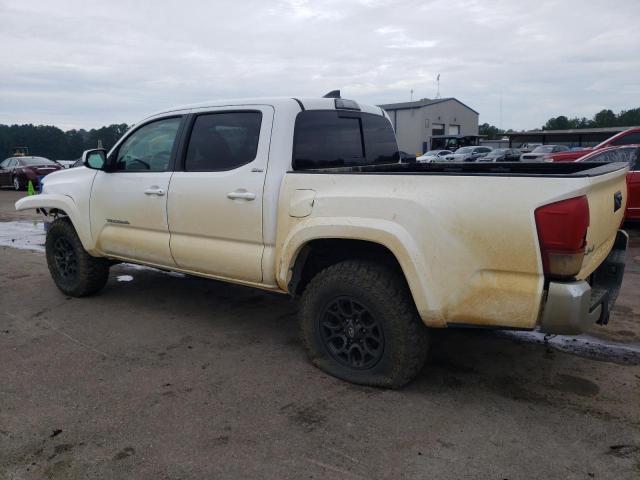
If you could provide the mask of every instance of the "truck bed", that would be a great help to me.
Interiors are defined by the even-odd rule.
[[[474,162],[452,163],[440,162],[442,163],[401,163],[327,168],[296,171],[289,173],[326,173],[335,174],[339,173],[352,174],[364,173],[375,174],[398,174],[484,176],[520,176],[533,177],[537,176],[552,177],[593,177],[613,172],[624,168],[628,166],[625,162],[609,163],[594,163],[572,162],[562,163],[540,162],[506,162],[492,163]]]

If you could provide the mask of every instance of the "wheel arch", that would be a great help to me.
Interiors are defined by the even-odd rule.
[[[302,228],[290,235],[281,251],[277,282],[280,287],[294,295],[299,295],[313,275],[330,265],[346,260],[360,259],[376,261],[396,269],[405,281],[419,313],[426,325],[433,326],[447,326],[440,311],[436,308],[437,302],[429,296],[428,288],[429,276],[417,245],[405,230],[397,231],[397,223],[393,228],[381,228],[369,225],[358,225],[351,221],[349,225],[334,225],[315,228]]]
[[[90,227],[88,223],[83,222],[76,204],[72,198],[66,195],[54,194],[40,194],[24,197],[16,202],[15,207],[18,211],[34,209],[44,209],[51,213],[67,217],[76,231],[85,250],[89,251],[93,248],[93,244],[90,233]]]

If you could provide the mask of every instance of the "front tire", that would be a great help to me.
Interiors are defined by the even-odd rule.
[[[49,271],[56,285],[64,294],[75,297],[88,296],[101,290],[107,282],[109,273],[109,263],[107,259],[93,257],[86,252],[71,222],[66,218],[59,218],[52,223],[48,230],[46,240],[46,255]]]
[[[428,348],[428,332],[418,315],[405,280],[393,269],[372,262],[360,261],[347,261],[325,268],[312,279],[303,293],[300,315],[302,337],[312,363],[324,371],[336,377],[354,383],[379,387],[398,388],[413,380],[425,364]]]

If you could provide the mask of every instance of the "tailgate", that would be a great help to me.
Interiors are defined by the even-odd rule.
[[[611,250],[615,240],[617,231],[623,221],[627,200],[626,174],[629,168],[625,168],[603,175],[591,177],[587,195],[590,217],[586,241],[585,255],[581,270],[577,276],[578,279],[585,279],[603,262]]]

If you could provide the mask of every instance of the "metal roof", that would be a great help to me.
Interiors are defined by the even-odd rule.
[[[618,127],[609,127],[591,128],[577,129],[555,130],[534,130],[519,132],[511,132],[503,134],[508,137],[518,136],[539,135],[570,135],[574,134],[576,135],[587,134],[609,133],[614,134],[632,128],[640,128],[636,126],[622,126]]]
[[[434,99],[430,99],[424,98],[417,101],[378,105],[377,106],[387,111],[392,110],[397,110],[418,108],[427,107],[436,104],[448,101],[455,101],[477,114],[479,113],[467,105],[457,99],[453,97],[448,97],[446,98]]]

